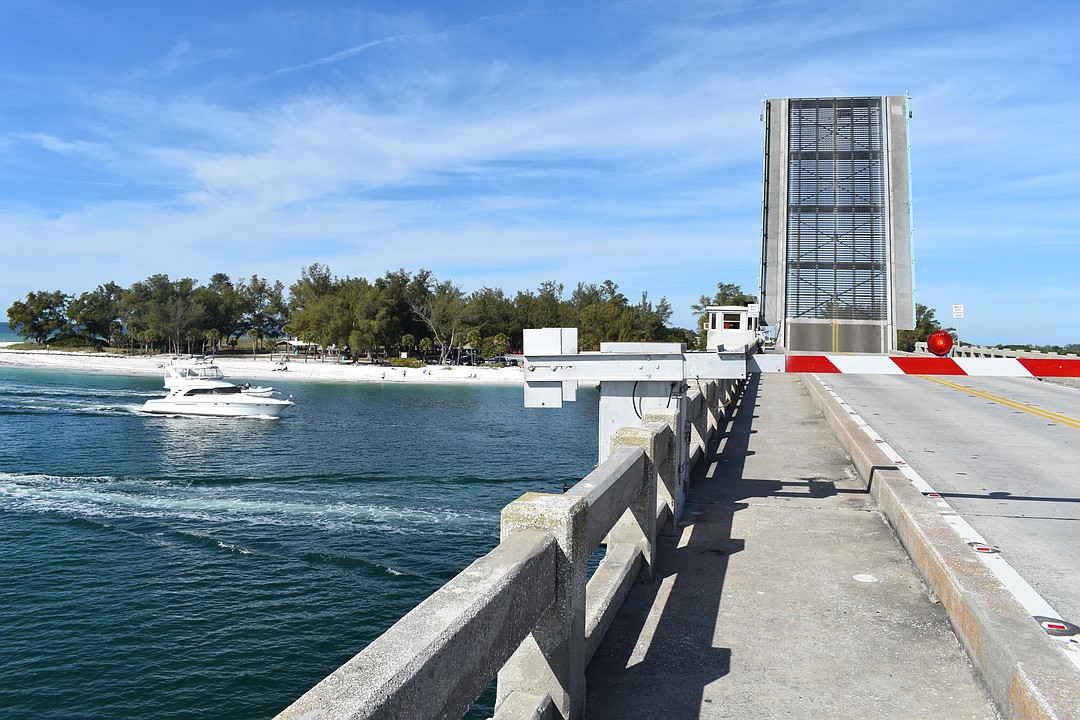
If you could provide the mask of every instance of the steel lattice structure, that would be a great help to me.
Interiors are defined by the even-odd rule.
[[[903,98],[861,97],[770,101],[768,110],[762,292],[766,323],[778,329],[778,343],[795,350],[839,350],[884,352],[894,348],[895,330],[911,326],[910,228],[907,171],[906,112]]]

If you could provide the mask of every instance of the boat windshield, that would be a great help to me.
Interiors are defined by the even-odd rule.
[[[183,393],[188,396],[197,395],[228,395],[241,393],[241,388],[238,386],[223,386],[209,388],[201,387],[191,388]]]
[[[223,379],[224,375],[217,366],[197,366],[193,367],[170,368],[170,370],[175,377],[190,379]]]

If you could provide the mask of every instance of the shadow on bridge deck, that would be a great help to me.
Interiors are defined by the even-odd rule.
[[[719,438],[694,474],[684,515],[678,527],[662,536],[655,580],[635,586],[588,669],[587,719],[630,718],[995,718],[999,717],[949,626],[944,610],[930,599],[912,566],[796,375],[753,375]]]

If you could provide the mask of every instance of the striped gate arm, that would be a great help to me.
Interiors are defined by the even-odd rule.
[[[891,374],[1019,377],[1080,377],[1080,359],[928,357],[909,356],[855,355],[828,354],[824,355],[783,355],[783,368],[778,367],[779,363],[767,362],[758,371],[765,372],[810,373]],[[755,361],[767,356],[756,356]]]

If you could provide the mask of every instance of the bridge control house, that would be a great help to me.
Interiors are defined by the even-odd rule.
[[[734,305],[730,306],[709,305],[705,309],[706,314],[705,327],[707,340],[706,347],[710,350],[715,350],[719,347],[729,351],[735,351],[764,339],[759,324],[759,306],[755,304],[745,306]]]

